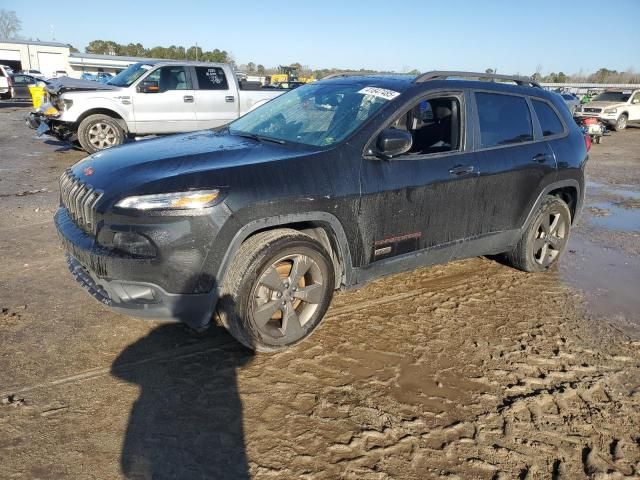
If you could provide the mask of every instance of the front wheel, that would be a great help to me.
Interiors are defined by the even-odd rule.
[[[321,321],[331,301],[335,285],[334,268],[330,257],[322,245],[310,236],[291,229],[280,229],[256,234],[247,240],[237,252],[224,281],[218,306],[218,317],[233,336],[248,348],[264,352],[277,351],[299,343],[310,335]]]
[[[108,148],[123,144],[125,137],[125,132],[116,119],[107,115],[101,114],[97,114],[89,116],[82,120],[78,128],[78,140],[83,149],[89,153],[93,153]]]
[[[571,215],[567,204],[559,198],[552,196],[545,196],[533,220],[523,234],[520,240],[514,249],[506,255],[507,261],[515,268],[528,272],[541,272],[549,269],[558,262],[566,247],[571,227]]]
[[[612,128],[616,131],[620,131],[626,129],[627,125],[627,121],[628,119],[626,114],[621,114],[618,118],[614,127]]]

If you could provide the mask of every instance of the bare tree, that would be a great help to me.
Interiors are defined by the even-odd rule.
[[[18,33],[21,29],[21,22],[16,15],[15,11],[9,11],[2,9],[4,10],[0,10],[0,38],[10,39],[16,37]]]

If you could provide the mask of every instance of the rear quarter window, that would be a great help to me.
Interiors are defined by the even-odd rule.
[[[480,129],[481,147],[486,148],[516,144],[533,140],[533,131],[530,110],[524,97],[509,95],[480,92],[476,92],[475,95]]]
[[[228,90],[228,82],[223,69],[219,67],[195,67],[199,90]]]
[[[546,102],[532,99],[533,107],[541,127],[543,136],[546,137],[563,133],[564,129],[563,125],[553,108]]]

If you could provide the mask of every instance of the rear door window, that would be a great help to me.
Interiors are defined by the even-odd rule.
[[[481,147],[486,148],[516,144],[533,140],[533,129],[529,107],[524,97],[481,92],[476,92],[475,95],[480,129]]]
[[[228,82],[224,70],[220,67],[195,67],[198,86],[200,90],[228,90]]]
[[[563,133],[564,129],[563,125],[556,113],[549,104],[543,101],[531,99],[537,117],[541,127],[543,136],[546,137]]]

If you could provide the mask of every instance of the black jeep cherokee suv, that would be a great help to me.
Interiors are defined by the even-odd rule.
[[[277,350],[302,341],[319,325],[336,289],[359,285],[382,275],[477,255],[503,254],[514,267],[531,272],[544,271],[558,262],[584,199],[584,167],[588,157],[585,140],[561,98],[525,78],[458,72],[432,72],[418,76],[337,76],[300,87],[273,100],[221,129],[173,136],[131,144],[93,154],[72,167],[61,177],[61,204],[54,219],[67,253],[70,270],[87,291],[107,306],[134,315],[181,320],[196,329],[205,328],[216,314],[234,337],[248,347],[262,351]]]

